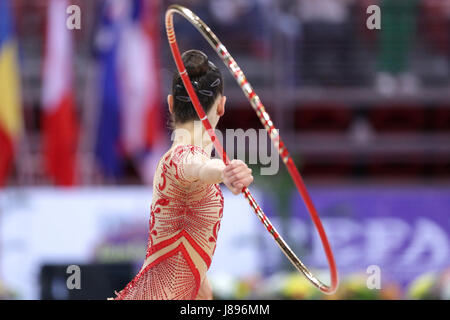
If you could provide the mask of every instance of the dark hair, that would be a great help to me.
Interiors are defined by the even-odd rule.
[[[223,94],[223,78],[220,71],[208,58],[206,54],[198,50],[190,50],[182,53],[182,59],[197,95],[205,113],[209,112],[218,96]],[[180,76],[177,71],[174,75],[172,83],[173,107],[173,117],[172,122],[179,123],[184,123],[188,121],[199,119]]]

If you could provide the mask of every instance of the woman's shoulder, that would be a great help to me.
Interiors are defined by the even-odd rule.
[[[177,145],[173,150],[171,154],[173,159],[179,159],[184,158],[191,155],[197,155],[207,157],[209,158],[208,155],[203,148],[193,145]]]
[[[177,145],[172,148],[167,152],[163,158],[164,159],[162,167],[163,173],[172,172],[177,181],[184,182],[193,182],[191,178],[187,174],[186,170],[190,164],[199,163],[203,163],[210,159],[206,152],[200,147],[193,145]]]

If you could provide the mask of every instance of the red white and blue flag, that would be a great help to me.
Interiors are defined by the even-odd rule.
[[[66,9],[68,5],[65,0],[50,0],[48,4],[45,55],[43,70],[43,94],[42,98],[43,118],[43,139],[45,170],[55,185],[68,186],[75,184],[76,158],[78,130],[78,125],[75,113],[75,100],[73,88],[73,52],[71,31],[66,28]]]
[[[158,41],[159,37],[158,8],[153,1],[134,0],[130,1],[110,1],[105,2],[103,9],[100,28],[96,38],[96,47],[100,64],[100,89],[101,93],[100,102],[100,113],[98,127],[98,137],[96,147],[96,156],[104,174],[109,177],[118,178],[123,174],[125,160],[130,160],[134,163],[139,171],[144,182],[151,184],[156,161],[161,155],[165,139],[161,111],[161,104],[159,72],[159,54]]]

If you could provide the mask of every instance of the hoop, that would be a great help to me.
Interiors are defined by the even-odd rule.
[[[179,73],[195,109],[205,129],[210,136],[216,150],[227,166],[230,161],[210,124],[194,90],[187,72],[183,63],[176,39],[173,23],[173,14],[177,13],[189,21],[203,36],[209,43],[225,64],[243,91],[269,135],[273,143],[277,149],[293,180],[304,202],[318,232],[329,264],[331,280],[331,285],[327,286],[314,276],[295,254],[276,230],[271,223],[246,187],[241,190],[255,213],[272,236],[280,248],[297,270],[304,274],[311,283],[324,293],[331,294],[336,291],[338,284],[337,270],[332,251],[320,219],[297,168],[272,121],[261,101],[256,94],[240,68],[225,47],[207,25],[196,15],[191,10],[179,5],[170,5],[166,12],[165,19],[166,30],[170,47]]]

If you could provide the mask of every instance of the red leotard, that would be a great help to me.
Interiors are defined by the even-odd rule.
[[[146,258],[140,271],[132,281],[121,291],[117,295],[116,299],[195,299],[201,284],[211,263],[216,245],[217,237],[223,212],[223,196],[218,184],[205,184],[188,177],[184,170],[186,164],[195,161],[208,162],[209,157],[202,148],[192,145],[176,146],[164,155],[158,165],[153,184],[153,199],[151,211],[149,237]]]

